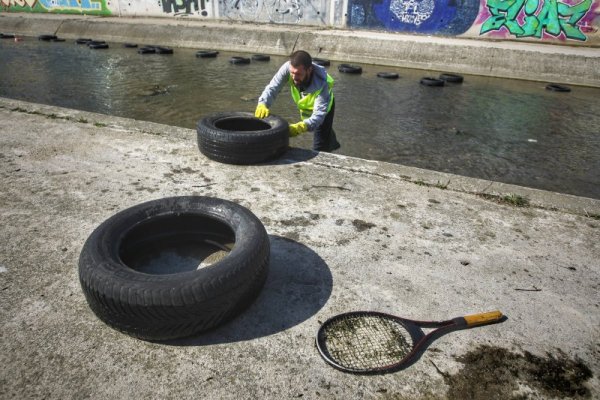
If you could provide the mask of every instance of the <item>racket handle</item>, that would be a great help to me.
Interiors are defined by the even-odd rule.
[[[481,313],[465,316],[463,317],[469,327],[474,326],[495,322],[499,321],[504,315],[499,311],[492,311],[490,312]]]

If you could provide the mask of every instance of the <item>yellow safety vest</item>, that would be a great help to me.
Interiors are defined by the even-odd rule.
[[[321,92],[322,88],[315,92],[307,94],[303,97],[298,89],[294,84],[291,75],[290,75],[288,80],[290,85],[291,95],[298,108],[300,112],[301,118],[305,119],[311,116],[314,108],[314,104],[317,97]],[[328,105],[327,112],[331,110],[334,98],[332,88],[333,90],[334,80],[328,73],[327,76],[327,81],[330,98]]]

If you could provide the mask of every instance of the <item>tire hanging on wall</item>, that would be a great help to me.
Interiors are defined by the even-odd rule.
[[[232,318],[251,304],[260,291],[267,277],[270,255],[269,239],[263,225],[251,211],[235,203],[210,197],[185,196],[159,199],[140,204],[117,213],[97,227],[84,244],[79,260],[79,279],[88,304],[94,313],[109,326],[135,337],[148,340],[164,340],[185,337],[213,328]],[[177,273],[150,274],[136,269],[136,262],[142,259],[151,249],[169,244],[190,243],[194,245],[200,242],[212,243],[234,241],[232,250],[223,258],[209,266]]]
[[[197,139],[200,152],[209,158],[219,162],[230,164],[255,164],[265,162],[276,158],[283,154],[289,148],[289,127],[287,121],[280,117],[272,115],[263,119],[255,118],[253,114],[246,112],[231,112],[211,115],[200,120],[197,125]]]

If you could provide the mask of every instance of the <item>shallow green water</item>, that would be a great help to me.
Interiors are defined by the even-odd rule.
[[[438,88],[419,85],[422,76],[437,76],[441,71],[427,71],[364,65],[361,76],[339,73],[334,60],[328,70],[335,80],[336,112],[334,127],[342,147],[337,153],[595,198],[600,198],[600,89],[574,86],[569,94],[545,90],[545,83],[479,77],[466,75],[464,83]],[[259,94],[285,58],[272,56],[269,62],[253,62],[249,65],[232,65],[227,60],[235,54],[222,52],[214,59],[195,58],[196,49],[175,49],[174,55],[142,55],[117,43],[105,50],[92,50],[71,40],[60,43],[39,41],[35,38],[27,38],[23,41],[0,40],[0,96],[192,128],[201,117],[212,113],[226,111],[253,111]],[[286,88],[271,111],[297,123],[298,116]],[[311,135],[292,140],[292,146],[311,148]],[[382,71],[398,72],[399,80],[380,79],[375,74]]]

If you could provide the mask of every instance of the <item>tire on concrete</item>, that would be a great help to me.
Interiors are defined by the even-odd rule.
[[[197,139],[200,152],[213,160],[224,163],[244,165],[262,163],[277,158],[289,148],[289,129],[287,121],[280,117],[272,115],[263,119],[255,118],[252,113],[244,112],[231,112],[229,113],[218,113],[201,119],[197,125]]]
[[[84,244],[79,260],[79,278],[86,299],[93,312],[109,326],[135,337],[147,340],[166,340],[189,336],[215,327],[231,319],[249,306],[259,293],[267,277],[270,257],[270,243],[264,227],[257,217],[244,207],[222,199],[194,196],[184,196],[159,199],[140,204],[115,214],[96,228]],[[153,249],[160,248],[169,249],[186,244],[188,250],[208,243],[216,244],[231,241],[234,247],[225,256],[208,266],[197,269],[195,264],[185,270],[165,271],[154,273],[141,272],[140,262]],[[173,257],[166,260],[175,264],[181,258]],[[165,261],[164,255],[159,260]]]

